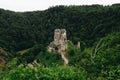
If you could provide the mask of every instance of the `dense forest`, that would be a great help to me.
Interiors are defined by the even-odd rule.
[[[0,10],[0,80],[119,80],[120,78],[120,4],[114,4],[110,6],[95,5],[71,6],[60,6],[50,7],[49,9],[42,11],[21,12],[17,12],[1,9]],[[53,41],[54,30],[59,28],[67,30],[68,48],[66,55],[67,56],[69,60],[69,64],[68,65],[64,65],[60,55],[53,53],[47,51],[47,47],[51,41]],[[80,42],[80,48],[76,48],[75,44],[76,45],[79,40]]]

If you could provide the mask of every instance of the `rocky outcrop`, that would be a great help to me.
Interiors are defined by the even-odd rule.
[[[48,47],[48,51],[53,52],[59,53],[60,54],[62,59],[63,59],[65,64],[68,64],[68,60],[65,55],[67,48],[67,41],[66,30],[64,29],[55,29],[54,34],[54,41],[52,41]]]

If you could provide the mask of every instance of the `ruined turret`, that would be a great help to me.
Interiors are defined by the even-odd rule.
[[[67,41],[66,30],[64,29],[55,29],[54,34],[54,41],[52,41],[48,47],[48,51],[53,52],[59,53],[60,54],[62,59],[64,60],[65,64],[68,64],[68,60],[65,56],[65,55],[67,48]]]

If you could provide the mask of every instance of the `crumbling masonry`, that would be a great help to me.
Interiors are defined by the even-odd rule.
[[[54,41],[52,41],[48,47],[48,51],[53,52],[59,53],[60,54],[62,59],[63,59],[65,64],[68,64],[68,60],[65,56],[65,55],[67,48],[67,41],[66,30],[64,29],[55,29],[54,34]]]

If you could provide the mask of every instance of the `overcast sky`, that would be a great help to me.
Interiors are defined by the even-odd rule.
[[[35,10],[33,11],[38,10],[44,10],[52,6],[59,5],[88,5],[95,4],[110,5],[116,3],[120,3],[120,0],[0,0],[0,8],[6,9],[14,11],[31,11]]]

